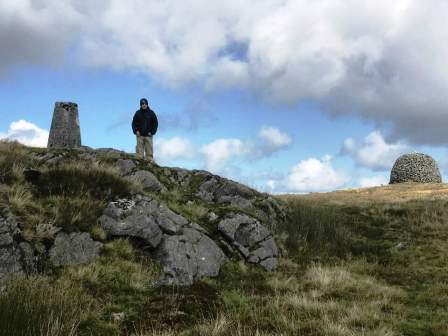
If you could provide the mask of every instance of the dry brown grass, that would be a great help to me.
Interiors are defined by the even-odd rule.
[[[313,201],[321,203],[327,203],[333,205],[360,205],[372,203],[396,203],[405,202],[413,200],[441,200],[448,199],[448,184],[444,183],[430,183],[426,184],[414,183],[403,183],[384,186],[368,188],[342,190],[324,193],[313,193],[302,195],[280,195],[279,198],[285,200],[295,199]]]

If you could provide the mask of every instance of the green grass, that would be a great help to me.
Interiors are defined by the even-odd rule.
[[[300,264],[307,265],[315,259],[327,265],[338,264],[343,261],[349,265],[359,260],[365,260],[369,266],[369,274],[391,286],[403,289],[404,295],[400,301],[401,308],[389,315],[388,324],[403,335],[448,335],[448,298],[446,291],[448,276],[446,272],[448,247],[448,202],[444,200],[424,200],[394,203],[374,203],[355,206],[348,204],[337,206],[326,203],[310,203],[305,200],[292,200],[290,206],[293,220],[282,230],[290,230],[285,245],[290,244],[289,257]],[[287,242],[291,236],[295,237],[292,243]],[[313,237],[319,237],[317,243]],[[360,273],[367,273],[365,269]]]
[[[85,295],[79,287],[74,287],[72,283],[65,283],[61,281],[50,281],[47,277],[37,276],[24,279],[13,279],[11,283],[7,288],[0,296],[0,335],[5,336],[18,336],[41,335],[62,336],[77,335],[77,331],[81,322],[85,317],[85,313],[89,310],[92,304],[92,300],[89,296]]]

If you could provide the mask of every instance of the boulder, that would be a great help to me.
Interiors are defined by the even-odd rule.
[[[132,160],[128,159],[119,159],[118,161],[117,159],[116,166],[117,166],[119,170],[121,175],[124,176],[130,174],[132,171],[136,166],[136,165]]]
[[[267,194],[263,194],[244,185],[203,171],[196,171],[194,175],[201,175],[205,181],[200,184],[196,196],[207,202],[228,205],[234,208],[240,209],[244,211],[250,211],[265,224],[271,228],[273,228],[286,219],[286,209],[276,200]]]
[[[248,262],[260,265],[267,270],[273,270],[276,266],[278,262],[279,252],[277,246],[271,233],[257,220],[244,214],[238,214],[232,213],[226,218],[220,221],[218,225],[218,229],[224,236],[230,244],[237,248],[240,253]]]
[[[94,241],[88,233],[82,232],[84,233],[73,233],[69,234],[63,233],[59,233],[56,237],[54,244],[49,253],[51,263],[55,266],[65,266],[82,264],[87,263],[94,259],[98,254],[101,243]]]
[[[390,180],[390,184],[407,182],[430,183],[441,183],[442,181],[441,175],[436,161],[428,155],[420,153],[412,153],[400,156],[396,161],[391,171]]]
[[[144,249],[156,258],[162,266],[163,274],[158,283],[163,284],[190,285],[196,279],[203,276],[216,276],[221,266],[226,259],[224,254],[218,246],[205,233],[200,226],[175,213],[158,201],[147,196],[138,196],[130,200],[124,199],[109,203],[99,220],[100,224],[109,236],[119,236],[130,237],[138,241]]]
[[[211,175],[205,175],[208,179],[200,185],[196,195],[203,200],[210,202],[227,203],[233,206],[244,208],[252,207],[252,200],[260,194],[252,189],[237,182],[236,182],[217,176]]]
[[[173,236],[165,235],[162,242],[156,252],[156,257],[163,266],[163,275],[158,284],[169,285],[173,284],[184,285],[188,285],[198,278],[206,276],[211,277],[217,276],[222,265],[227,259],[225,255],[219,247],[208,237],[199,231],[192,228],[183,228],[182,234]]]
[[[99,220],[99,222],[105,231],[111,236],[123,236],[134,237],[142,240],[150,246],[155,247],[159,244],[163,233],[170,234],[175,234],[184,226],[188,225],[188,220],[172,211],[164,205],[148,196],[137,196],[132,200],[124,199],[109,203]]]
[[[140,170],[126,177],[126,179],[139,184],[142,185],[143,189],[149,191],[155,192],[159,192],[163,190],[166,190],[165,186],[159,182],[155,175],[148,171],[144,170]]]

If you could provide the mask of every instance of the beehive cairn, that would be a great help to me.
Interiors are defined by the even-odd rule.
[[[431,156],[421,153],[411,153],[409,154],[404,154],[397,159],[391,171],[390,180],[390,184],[409,182],[426,183],[442,183],[442,178],[437,163]]]
[[[72,148],[81,147],[81,138],[78,111],[78,106],[76,103],[68,102],[56,102],[55,104],[51,127],[48,141],[47,148]]]

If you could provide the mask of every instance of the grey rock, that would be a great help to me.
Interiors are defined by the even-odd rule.
[[[201,184],[198,191],[196,195],[197,196],[203,200],[209,202],[213,202],[215,198],[214,192],[216,191],[219,186],[218,183],[218,179],[214,178],[208,180]]]
[[[158,284],[168,284],[187,285],[192,284],[195,279],[202,276],[216,276],[226,256],[213,241],[206,234],[205,230],[197,224],[192,222],[177,214],[164,205],[148,196],[138,196],[131,200],[120,200],[109,204],[98,221],[110,236],[123,236],[137,238],[143,243],[143,248],[148,250],[161,263],[163,270],[163,275]]]
[[[47,251],[47,249],[43,243],[39,242],[35,242],[34,245],[34,250],[39,254],[45,254]]]
[[[186,227],[192,228],[202,233],[207,234],[208,234],[207,230],[206,230],[201,226],[193,222],[190,223],[185,226]]]
[[[219,218],[218,215],[215,215],[217,214],[213,212],[209,212],[207,215],[208,220],[212,222],[218,219]]]
[[[112,148],[108,147],[110,148],[98,148],[93,151],[95,151],[100,153],[104,153],[113,155],[114,154],[118,155],[117,157],[119,157],[119,155],[125,154],[126,154],[126,152],[121,150],[119,150]]]
[[[155,175],[148,171],[144,170],[140,170],[125,178],[141,185],[142,185],[143,189],[147,190],[148,191],[159,192],[163,190],[166,190],[165,186],[159,182]]]
[[[244,214],[230,214],[230,216],[220,221],[218,225],[218,229],[224,236],[241,254],[248,262],[260,265],[261,266],[268,270],[274,269],[277,265],[279,253],[276,243],[268,229],[262,225],[259,221]]]
[[[64,157],[61,155],[58,155],[54,156],[46,161],[45,164],[50,165],[56,165],[60,163],[64,160]]]
[[[37,273],[37,264],[39,260],[38,256],[36,256],[33,248],[30,243],[24,242],[19,243],[19,245],[22,254],[22,261],[23,267],[27,274]]]
[[[271,271],[275,269],[278,263],[278,259],[273,257],[272,258],[268,258],[260,261],[259,264],[261,266],[266,269],[266,270]]]
[[[5,217],[0,216],[0,283],[10,275],[17,274],[24,274],[24,269],[22,263],[22,254],[20,249],[18,245],[13,238],[17,235],[19,231],[17,223],[13,217],[3,218]]]
[[[228,202],[228,197],[232,197],[237,195],[243,199],[251,199],[260,194],[258,192],[240,183],[223,178],[221,178],[221,186],[214,192],[215,198],[219,203]]]
[[[390,180],[390,184],[407,182],[430,183],[441,183],[442,181],[441,175],[436,161],[428,155],[420,153],[412,153],[400,156],[396,161],[391,171]]]
[[[155,248],[160,242],[162,238],[162,232],[157,223],[151,210],[154,206],[151,199],[143,199],[138,201],[132,200],[119,200],[115,202],[111,202],[104,211],[102,216],[99,219],[99,223],[109,236],[124,236],[138,238],[153,248]]]
[[[81,159],[88,161],[92,161],[93,162],[98,163],[99,161],[97,157],[93,151],[88,151],[86,150],[78,155],[78,158]]]
[[[53,239],[56,235],[56,234],[62,230],[60,227],[53,226],[52,224],[48,223],[41,223],[36,226],[35,230],[36,232],[36,236],[42,239],[46,238]]]
[[[100,224],[109,236],[127,236],[141,239],[152,248],[157,247],[162,238],[162,233],[172,234],[176,234],[182,226],[188,224],[187,220],[181,216],[176,214],[168,208],[157,201],[149,197],[144,196],[131,200],[120,200],[109,203],[99,220]]]
[[[42,164],[50,165],[55,164],[63,160],[63,155],[54,153],[54,152],[49,151],[51,152],[41,153],[35,153],[31,154],[34,159],[38,162]]]
[[[94,259],[98,254],[101,244],[93,240],[88,233],[82,232],[84,233],[70,233],[72,234],[59,233],[56,238],[54,244],[49,253],[51,263],[55,266],[77,265],[87,263]]]
[[[209,237],[194,229],[185,228],[182,235],[169,236],[165,234],[163,240],[156,253],[157,258],[163,266],[164,273],[158,283],[162,285],[191,285],[196,279],[206,276],[212,277],[217,276],[222,265],[226,260],[225,254],[221,250]]]
[[[253,208],[253,201],[259,194],[258,192],[247,187],[239,183],[213,175],[207,176],[208,179],[199,186],[196,196],[207,202],[216,202],[222,204],[228,204],[231,206],[243,209]]]
[[[130,174],[132,171],[136,166],[136,165],[132,160],[126,159],[121,159],[117,160],[116,164],[122,176]]]
[[[55,104],[52,122],[47,147],[50,148],[75,148],[81,146],[81,138],[79,121],[78,110],[78,106],[76,103],[66,102],[56,102]]]
[[[166,177],[168,177],[171,182],[180,186],[183,187],[187,186],[191,181],[191,177],[192,175],[190,171],[186,169],[178,168],[166,168],[162,170],[162,172]]]
[[[22,266],[21,259],[22,258],[20,249],[15,245],[10,245],[8,246],[0,247],[0,284],[9,276],[15,274],[23,274],[24,270]]]
[[[268,194],[263,194],[244,185],[210,173],[205,171],[193,171],[193,176],[204,180],[199,186],[195,195],[206,202],[214,202],[245,210],[251,212],[265,224],[271,228],[274,228],[286,220],[286,208],[278,201]]]
[[[126,152],[112,148],[97,148],[96,150],[95,148],[95,153],[99,153],[103,155],[101,156],[105,156],[111,159],[118,159],[122,157],[122,156],[126,154]]]

